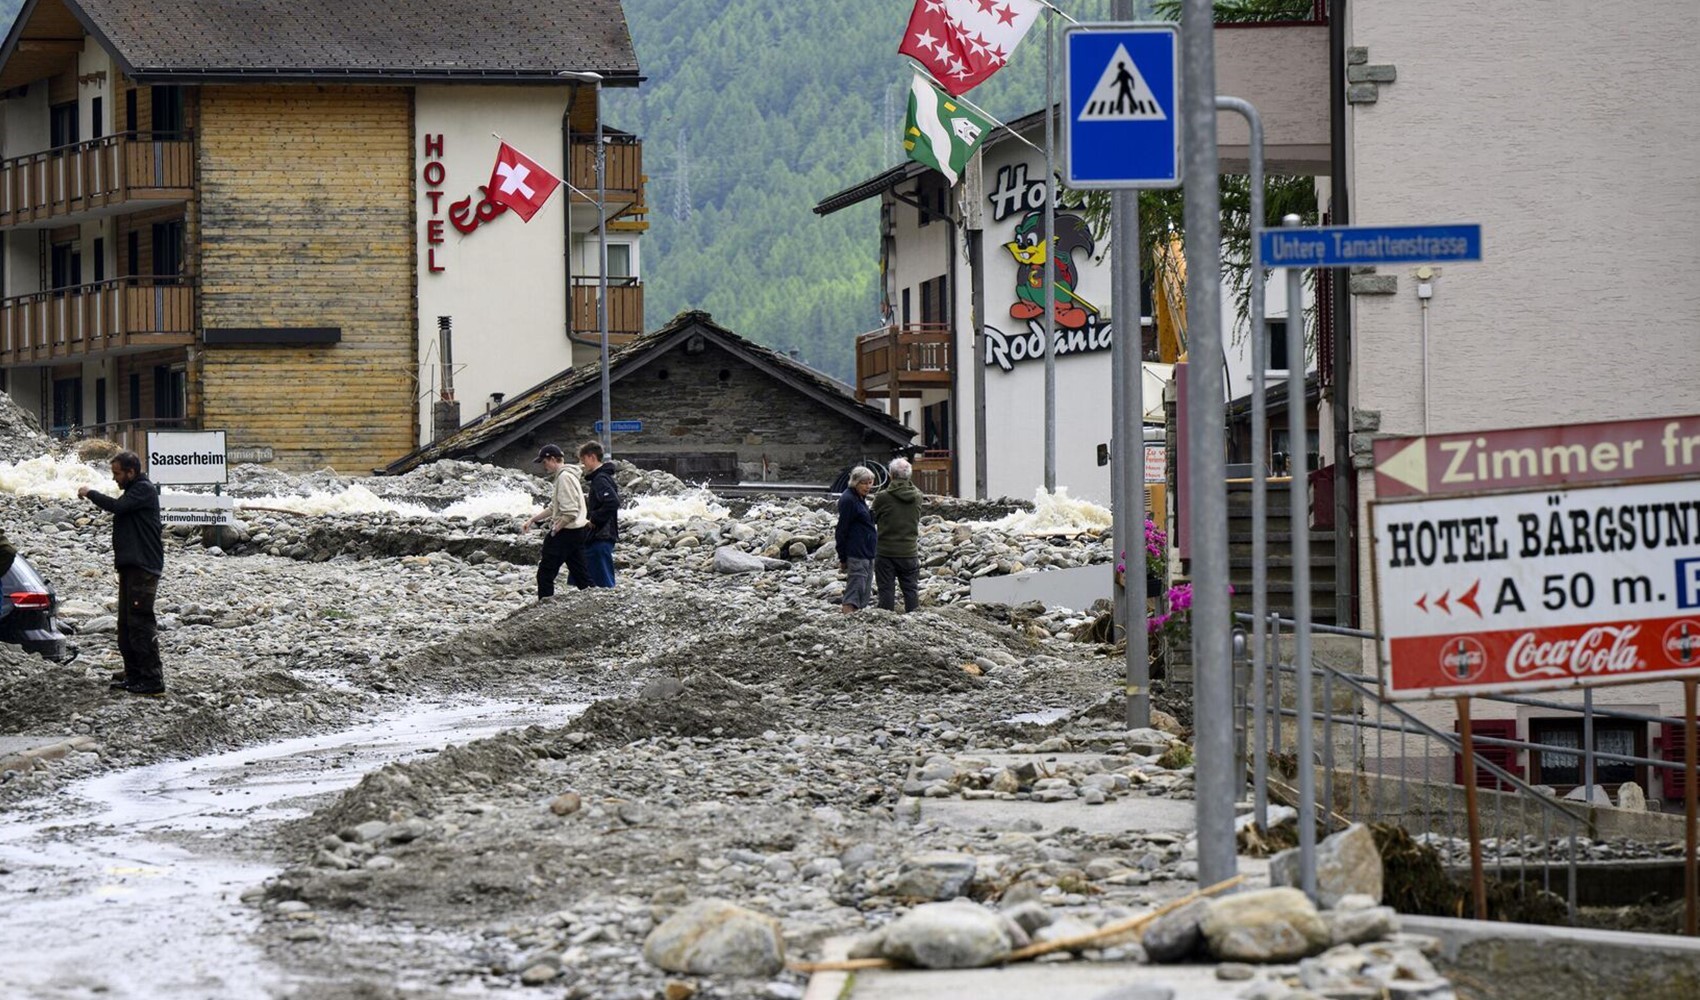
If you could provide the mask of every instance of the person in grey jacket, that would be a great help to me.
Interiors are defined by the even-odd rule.
[[[918,589],[919,577],[918,538],[923,493],[912,481],[912,465],[907,459],[897,458],[889,464],[890,483],[873,499],[872,512],[878,533],[875,564],[878,607],[894,611],[896,586],[901,586],[905,613],[914,611],[919,605]]]
[[[165,563],[159,495],[155,486],[143,472],[138,454],[122,450],[111,459],[110,468],[121,495],[113,498],[84,486],[78,488],[78,496],[113,514],[113,546],[115,566],[119,575],[118,644],[125,672],[113,678],[111,688],[133,694],[156,696],[165,694],[165,684],[157,639],[156,596]]]

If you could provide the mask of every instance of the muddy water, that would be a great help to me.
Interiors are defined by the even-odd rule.
[[[291,981],[248,940],[258,918],[238,895],[278,871],[261,853],[239,851],[238,841],[255,842],[254,827],[303,815],[314,797],[346,788],[376,766],[532,723],[558,726],[585,706],[483,703],[397,712],[360,728],[109,774],[78,783],[62,794],[77,805],[75,815],[0,823],[0,997],[67,998],[217,997],[226,1000],[273,997],[288,991]]]

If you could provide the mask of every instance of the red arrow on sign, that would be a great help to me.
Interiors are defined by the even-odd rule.
[[[1476,614],[1478,618],[1483,617],[1476,599],[1480,586],[1479,578],[1465,593],[1458,596],[1456,600],[1459,605],[1466,607]]]

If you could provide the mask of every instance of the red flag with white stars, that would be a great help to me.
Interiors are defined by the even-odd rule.
[[[561,181],[540,165],[503,141],[499,148],[495,165],[487,188],[489,201],[511,208],[527,223],[560,185]]]
[[[960,95],[988,78],[1006,63],[1014,49],[1036,21],[1043,5],[1035,0],[917,0],[899,51],[920,63],[951,95]]]

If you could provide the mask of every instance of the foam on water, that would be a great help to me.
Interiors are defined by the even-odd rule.
[[[1054,494],[1047,493],[1042,487],[1035,492],[1033,512],[1017,512],[988,523],[989,527],[1025,535],[1070,535],[1111,529],[1113,525],[1111,510],[1090,501],[1069,497],[1067,487],[1059,487]]]
[[[111,494],[116,491],[108,465],[85,463],[73,456],[65,457],[44,455],[14,463],[0,462],[0,493],[51,498],[76,499],[77,487],[86,486]]]
[[[278,495],[239,501],[239,506],[252,506],[286,510],[303,514],[355,514],[392,513],[410,517],[435,517],[436,513],[424,506],[385,500],[361,485],[356,483],[337,493],[315,492],[309,495]]]
[[[499,489],[478,494],[452,503],[440,513],[445,517],[461,517],[471,521],[494,514],[509,515],[516,517],[528,517],[537,509],[537,505],[529,492],[516,489]]]
[[[650,495],[638,497],[632,507],[621,510],[620,517],[622,523],[637,527],[656,527],[681,524],[694,520],[718,521],[730,515],[729,509],[719,503],[712,493],[699,487],[674,496]]]

